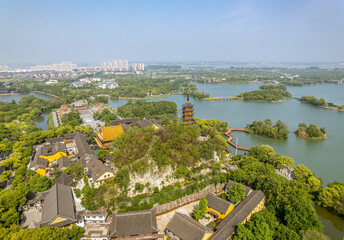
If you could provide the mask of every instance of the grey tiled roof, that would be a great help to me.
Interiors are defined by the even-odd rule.
[[[96,157],[95,156],[92,160],[87,163],[86,164],[87,168],[91,171],[92,180],[96,182],[104,173],[108,172],[112,172],[111,168],[108,166],[104,164]]]
[[[65,156],[61,156],[58,160],[57,158],[57,163],[58,165],[57,170],[62,171],[63,169],[71,166],[71,159]]]
[[[208,207],[212,208],[223,214],[225,214],[228,210],[231,204],[230,202],[215,195],[210,193],[209,192],[206,196],[206,200],[208,201]]]
[[[169,222],[166,227],[167,231],[174,233],[172,234],[180,238],[180,240],[202,240],[205,234],[210,232],[211,234],[212,230],[204,226],[190,217],[189,217],[184,214],[177,212],[173,215],[173,216],[171,220]]]
[[[138,118],[129,118],[125,119],[115,120],[111,121],[111,125],[127,124],[132,124],[130,123],[136,122],[140,119]]]
[[[243,222],[251,213],[256,207],[265,197],[264,193],[260,190],[256,191],[252,189],[252,192],[241,202],[235,207],[233,211],[229,214],[216,226],[216,230],[214,234],[208,239],[211,240],[220,240],[227,239],[234,233],[236,225]]]
[[[153,126],[154,125],[152,121],[146,119],[144,120],[140,120],[135,123],[141,128],[145,128],[151,126]]]
[[[38,157],[41,155],[40,147],[39,149],[36,153],[34,159],[30,161],[29,168],[32,169],[30,168],[40,169],[38,168],[45,169],[48,165],[48,160],[43,158]]]
[[[156,234],[158,232],[156,219],[155,210],[151,209],[152,210],[147,210],[128,212],[122,212],[114,213],[112,217],[112,222],[110,226],[108,236],[112,238],[128,236],[136,236],[152,234]]]
[[[55,142],[55,143],[43,145],[41,148],[41,155],[48,156],[54,155],[55,154],[60,151],[63,152],[67,151],[66,150],[65,144],[60,142]]]
[[[83,134],[79,132],[75,132],[77,133],[68,134],[64,134],[64,138],[67,139],[74,139],[76,146],[78,150],[78,157],[81,157],[85,155],[86,154],[93,154],[93,152],[90,147],[88,143],[86,141]]]
[[[48,193],[44,199],[43,211],[42,216],[42,220],[40,225],[41,227],[46,226],[51,226],[56,227],[61,226],[65,226],[76,221],[74,201],[71,188],[62,184],[55,183]],[[65,221],[61,221],[54,224],[52,222],[58,217],[65,218]]]
[[[56,183],[62,184],[68,186],[70,186],[72,181],[72,178],[68,175],[64,173],[63,173],[56,179]]]

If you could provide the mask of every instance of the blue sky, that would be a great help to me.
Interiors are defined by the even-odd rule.
[[[344,62],[344,0],[294,0],[220,1],[216,0],[202,1],[157,0],[153,1],[113,0],[109,1],[68,0],[31,1],[23,0],[0,0],[0,64],[23,64],[52,63],[62,61],[72,61],[79,64],[98,64],[103,60],[108,60],[125,58],[131,61],[225,61],[252,62]]]

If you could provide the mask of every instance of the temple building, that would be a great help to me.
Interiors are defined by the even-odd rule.
[[[189,102],[189,95],[187,95],[187,101],[186,103],[182,105],[182,115],[183,121],[184,123],[189,125],[194,123],[194,113],[193,104]]]
[[[207,208],[207,213],[212,216],[219,220],[221,220],[225,218],[231,211],[233,211],[235,205],[230,202],[215,195],[210,193],[209,192],[206,196],[206,200],[208,201]]]
[[[190,240],[207,240],[213,233],[213,231],[209,228],[205,226],[188,216],[184,214],[177,212],[175,212],[173,216],[167,225],[165,229],[165,233],[169,239]]]
[[[159,230],[158,231],[156,218],[155,209],[150,209],[148,210],[135,211],[123,212],[119,212],[113,213],[112,217],[112,221],[109,228],[108,235],[108,239],[121,240],[127,239],[134,240],[140,240],[144,239],[149,240],[157,239]]]
[[[118,124],[120,125],[106,127],[102,126],[101,129],[101,131],[97,132],[96,133],[97,136],[94,138],[98,145],[100,149],[109,149],[110,147],[109,143],[113,141],[117,136],[118,136],[125,132],[124,131],[122,124]]]

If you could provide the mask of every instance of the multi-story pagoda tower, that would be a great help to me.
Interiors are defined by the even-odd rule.
[[[183,122],[186,124],[190,125],[194,123],[194,113],[193,104],[189,102],[189,93],[187,96],[187,102],[181,106],[183,107],[182,112]]]

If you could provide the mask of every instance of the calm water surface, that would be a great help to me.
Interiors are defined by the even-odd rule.
[[[10,102],[13,100],[14,100],[18,103],[21,98],[24,97],[28,96],[33,95],[36,97],[46,100],[53,98],[51,97],[43,94],[33,93],[29,93],[27,94],[9,95],[0,95],[0,102]],[[49,113],[44,113],[40,116],[42,117],[36,122],[36,126],[41,127],[43,131],[47,130],[48,128],[47,122],[49,115]]]

